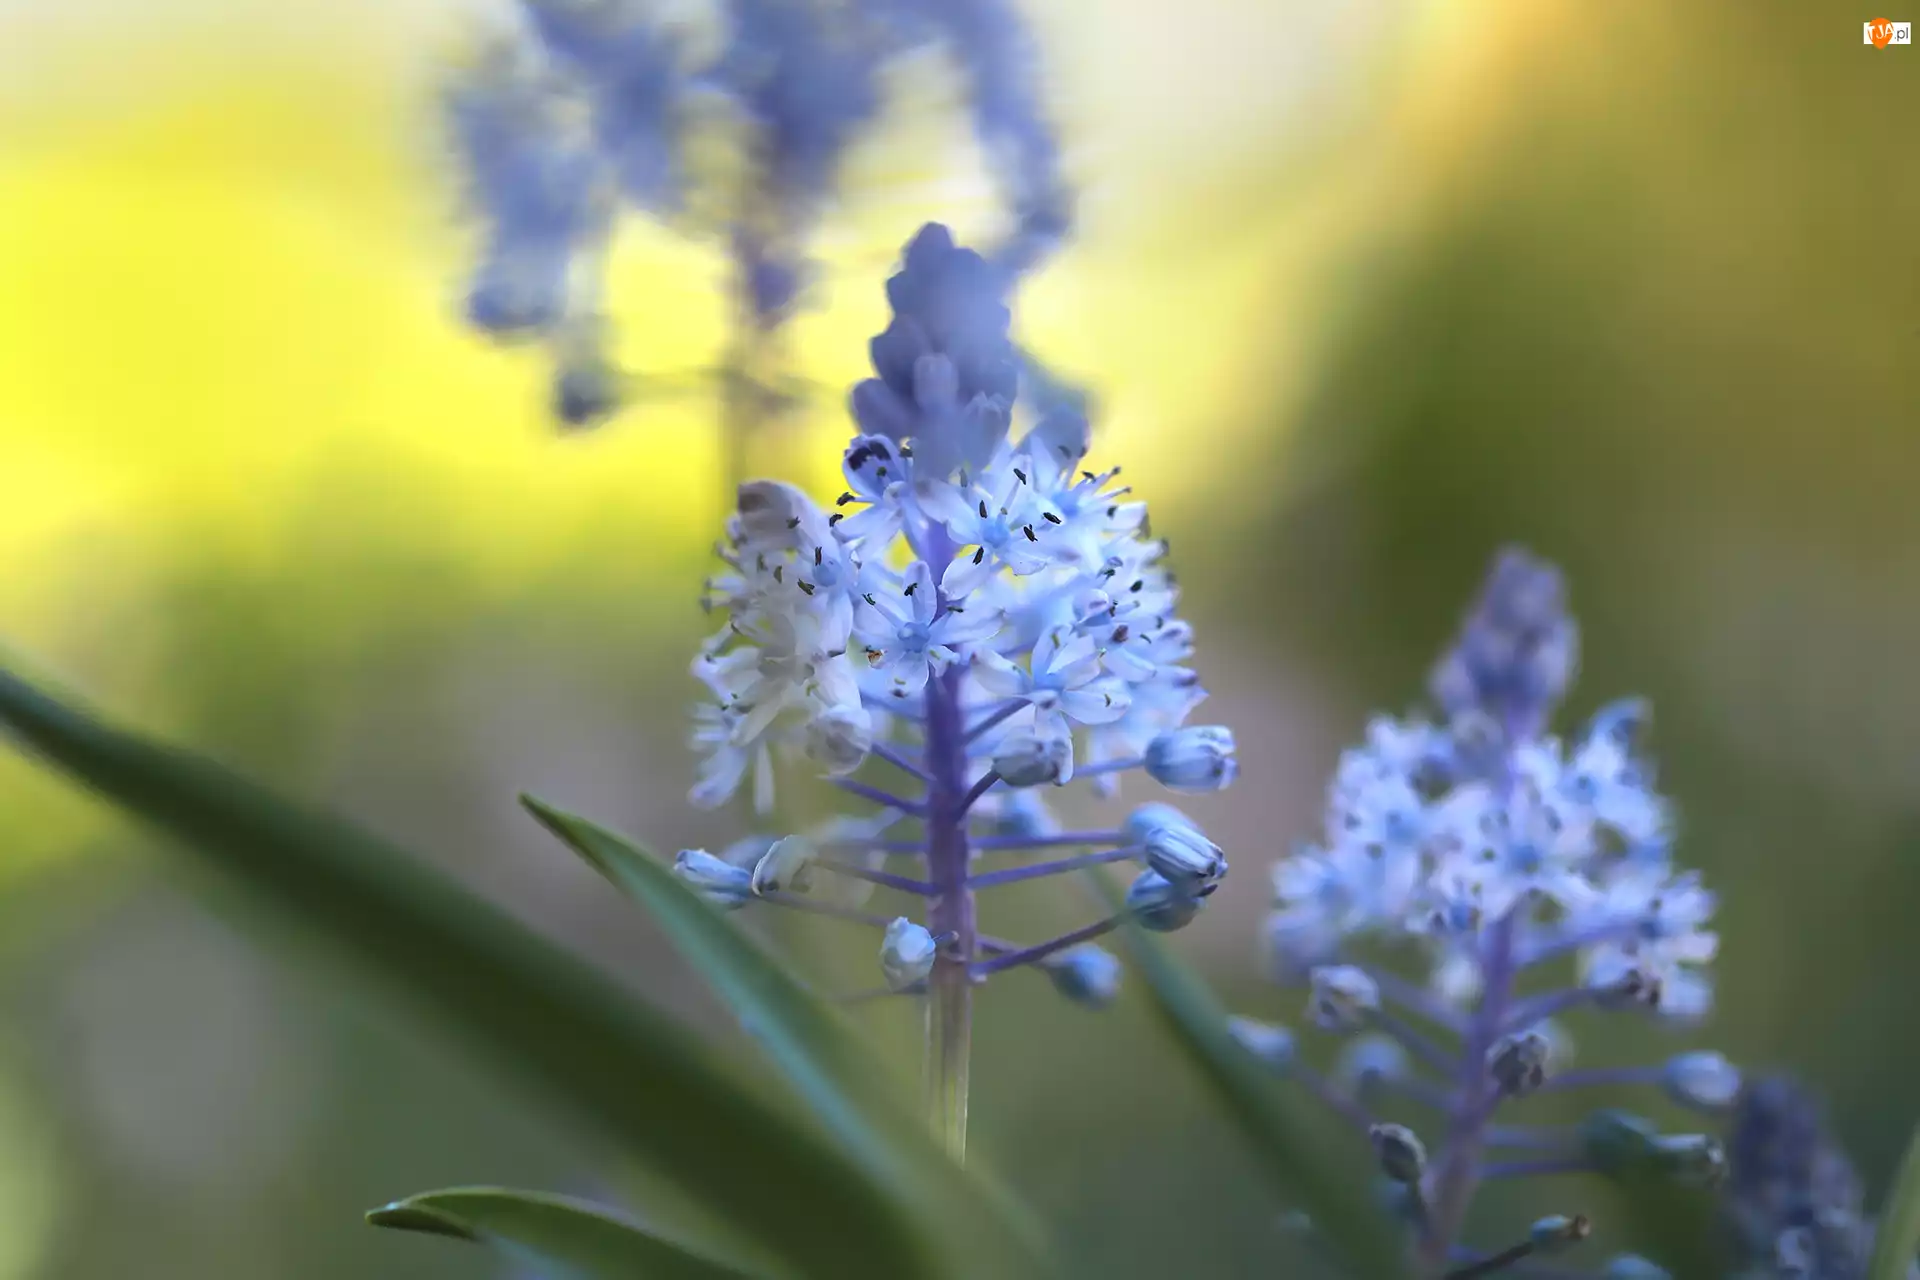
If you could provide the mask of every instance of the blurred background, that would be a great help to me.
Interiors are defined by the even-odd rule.
[[[1920,283],[1919,52],[1862,47],[1859,12],[1781,0],[1576,4],[1553,0],[1030,0],[1080,202],[1077,235],[1018,299],[1019,336],[1098,395],[1097,458],[1122,462],[1174,545],[1218,718],[1241,737],[1242,784],[1195,810],[1228,848],[1235,874],[1181,944],[1245,1013],[1293,1019],[1297,997],[1263,985],[1256,953],[1269,862],[1314,829],[1324,777],[1371,710],[1409,707],[1496,547],[1517,540],[1566,566],[1587,643],[1574,715],[1624,693],[1647,694],[1689,861],[1722,896],[1719,1012],[1685,1040],[1813,1081],[1877,1196],[1920,1106],[1912,974],[1920,965],[1920,503]],[[461,227],[434,100],[443,58],[477,19],[469,0],[0,0],[0,632],[9,661],[414,847],[721,1038],[728,1025],[642,922],[515,808],[528,789],[669,849],[744,835],[748,816],[691,812],[683,737],[701,577],[722,517],[721,443],[704,397],[640,404],[594,434],[561,436],[548,420],[545,360],[471,336],[457,316],[472,239]],[[633,1189],[605,1150],[384,998],[191,880],[143,833],[32,765],[0,761],[0,1278],[473,1276],[479,1254],[362,1227],[364,1208],[430,1185],[494,1181],[621,1197]],[[1242,1149],[1135,1006],[1089,1015],[1016,975],[982,1002],[975,1144],[1111,1275],[1271,1275],[1277,1210]],[[969,229],[989,202],[964,125],[907,90],[908,108],[849,160],[847,195],[819,246],[829,265],[789,339],[795,366],[826,389],[859,375],[896,247],[928,216]],[[610,298],[624,357],[663,371],[712,367],[728,317],[721,250],[636,222],[621,231]],[[761,470],[826,487],[848,427],[833,390],[755,452]],[[871,939],[782,925],[782,941],[847,988],[870,984]],[[1037,938],[1092,911],[1069,884],[1000,925]],[[894,1004],[866,1015],[908,1071],[912,1012]],[[1593,1048],[1593,1063],[1670,1051],[1651,1031]]]

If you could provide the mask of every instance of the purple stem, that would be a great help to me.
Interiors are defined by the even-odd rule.
[[[1103,761],[1075,767],[1074,778],[1090,777],[1133,769],[1144,765],[1144,757],[1133,757],[1129,758]]]
[[[929,882],[824,858],[815,860],[814,865],[822,869],[845,877],[862,881],[923,897],[931,896],[935,889]]]
[[[921,812],[925,819],[927,868],[931,885],[927,926],[934,935],[947,935],[951,940],[940,948],[928,981],[926,1065],[928,1109],[936,1134],[956,1161],[964,1159],[968,1109],[973,969],[979,942],[974,896],[967,882],[970,858],[966,789],[967,763],[964,714],[961,709],[962,668],[956,665],[929,682],[925,692],[926,717],[924,770],[932,780]],[[951,562],[955,549],[942,526],[930,525],[925,531],[927,564]],[[946,611],[948,604],[942,592],[937,597],[936,617]]]
[[[1502,1028],[1502,1034],[1519,1034],[1558,1014],[1591,1002],[1603,993],[1586,988],[1570,988],[1527,999],[1514,1005]]]
[[[1001,781],[1000,775],[989,769],[966,793],[959,805],[959,817],[963,824],[965,815],[977,801]]]
[[[1446,1007],[1424,990],[1391,972],[1368,966],[1363,969],[1374,982],[1384,997],[1405,1008],[1416,1016],[1457,1036],[1464,1034],[1466,1021],[1457,1011]],[[1447,1070],[1450,1074],[1453,1069],[1450,1061]]]
[[[1518,967],[1524,969],[1568,955],[1589,947],[1633,937],[1640,925],[1635,920],[1621,920],[1602,925],[1570,935],[1565,935],[1526,949],[1519,954]]]
[[[1370,1023],[1387,1034],[1431,1068],[1444,1075],[1459,1074],[1460,1062],[1420,1032],[1392,1013],[1382,1009],[1376,1009],[1369,1016]]]
[[[924,769],[898,752],[886,743],[874,743],[871,749],[871,754],[911,775],[923,783],[929,783],[931,779]]]
[[[1116,843],[1124,838],[1124,834],[1116,830],[1078,831],[1039,836],[992,836],[978,837],[972,842],[975,849],[984,852],[997,852]]]
[[[1374,1124],[1374,1117],[1363,1103],[1337,1088],[1317,1071],[1303,1063],[1295,1063],[1289,1070],[1290,1075],[1310,1091],[1318,1101],[1356,1128],[1365,1136]]]
[[[1560,1151],[1569,1150],[1577,1144],[1578,1136],[1572,1130],[1518,1126],[1490,1125],[1486,1131],[1486,1144],[1491,1147]]]
[[[997,956],[991,960],[973,965],[973,973],[976,978],[982,978],[1009,968],[1035,963],[1066,949],[1110,932],[1124,920],[1126,916],[1116,916],[1086,926],[1045,942]]]
[[[869,800],[884,807],[892,808],[911,816],[924,817],[927,813],[927,805],[922,802],[901,798],[882,790],[854,780],[841,778],[834,780],[837,786],[850,793]]]
[[[1482,1172],[1484,1178],[1513,1178],[1594,1172],[1596,1166],[1583,1156],[1563,1156],[1540,1159],[1489,1163]]]
[[[1013,716],[1029,704],[1023,699],[1012,699],[1003,704],[983,719],[970,726],[965,733],[965,739],[970,742],[982,734]]]
[[[1049,876],[1083,868],[1127,859],[1136,856],[1134,850],[1127,848],[1077,856],[971,876],[968,883],[975,890]]]
[[[1490,929],[1483,964],[1483,997],[1470,1019],[1458,1071],[1447,1135],[1439,1159],[1429,1221],[1421,1246],[1421,1256],[1427,1271],[1439,1271],[1456,1237],[1480,1176],[1479,1167],[1487,1117],[1487,1055],[1504,1021],[1515,975],[1513,959],[1514,912],[1508,911]]]
[[[1620,1087],[1657,1085],[1663,1082],[1664,1070],[1659,1067],[1623,1067],[1619,1068],[1599,1068],[1571,1071],[1549,1077],[1536,1092],[1555,1092],[1594,1087]]]

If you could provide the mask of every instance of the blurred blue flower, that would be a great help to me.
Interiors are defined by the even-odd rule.
[[[1409,1185],[1412,1244],[1428,1265],[1503,1266],[1585,1235],[1559,1218],[1496,1254],[1466,1250],[1457,1237],[1478,1188],[1485,1178],[1652,1172],[1710,1182],[1725,1170],[1720,1143],[1702,1134],[1665,1135],[1628,1112],[1600,1112],[1574,1130],[1517,1129],[1495,1122],[1507,1104],[1538,1093],[1617,1085],[1651,1086],[1697,1112],[1723,1114],[1742,1085],[1739,1071],[1716,1053],[1685,1053],[1660,1066],[1570,1071],[1570,1043],[1555,1020],[1576,1010],[1637,1011],[1682,1026],[1711,1010],[1714,898],[1695,873],[1671,865],[1670,812],[1639,749],[1646,707],[1634,701],[1605,707],[1569,745],[1547,731],[1574,672],[1579,639],[1558,570],[1521,551],[1503,552],[1431,683],[1439,721],[1378,719],[1341,759],[1329,789],[1324,837],[1274,867],[1275,910],[1266,930],[1276,978],[1309,985],[1309,1017],[1323,1029],[1399,1046],[1392,1061],[1362,1080],[1350,1068],[1331,1081],[1299,1075],[1345,1118],[1370,1124],[1389,1177],[1406,1173],[1405,1144],[1383,1149],[1371,1107],[1410,1101],[1439,1110],[1444,1122],[1424,1177]],[[1379,941],[1422,958],[1423,981],[1368,963]],[[1189,728],[1170,738],[1193,749],[1167,748],[1160,772],[1179,783],[1186,760],[1206,753]],[[1560,966],[1572,969],[1572,983],[1539,981]]]
[[[1008,0],[724,0],[712,54],[698,56],[696,33],[670,27],[646,0],[520,0],[520,26],[448,86],[446,109],[483,244],[468,295],[468,320],[490,335],[538,335],[556,347],[556,410],[569,423],[596,421],[618,406],[623,381],[608,359],[602,300],[604,260],[617,213],[627,207],[657,218],[689,214],[722,237],[735,264],[735,290],[746,336],[771,333],[793,313],[810,274],[806,245],[834,199],[844,156],[881,117],[881,74],[900,57],[929,46],[942,47],[963,72],[982,149],[1012,210],[1013,231],[979,267],[973,293],[996,299],[1010,281],[1035,266],[1068,227],[1071,207],[1041,93],[1035,50],[1017,10]],[[907,361],[875,359],[883,382],[911,401],[917,343],[949,351],[963,371],[958,410],[966,412],[980,386],[967,367],[976,357],[947,326],[965,319],[896,300],[901,316],[918,319],[920,338],[904,331],[887,340]],[[695,126],[717,110],[732,115],[741,161],[728,177],[725,164],[692,164],[694,149],[714,141]],[[1008,347],[998,358],[992,388],[1009,402],[1015,361]]]

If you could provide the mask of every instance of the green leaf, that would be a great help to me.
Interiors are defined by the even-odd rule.
[[[1896,1181],[1882,1205],[1875,1236],[1875,1246],[1865,1280],[1904,1280],[1920,1246],[1920,1126],[1911,1137]]]
[[[1149,932],[1130,921],[1117,931],[1156,1015],[1228,1112],[1284,1195],[1307,1213],[1318,1235],[1336,1252],[1347,1274],[1370,1277],[1396,1277],[1404,1274],[1402,1229],[1372,1207],[1367,1195],[1375,1177],[1366,1162],[1338,1160],[1313,1138],[1314,1127],[1293,1097],[1229,1034],[1228,1017],[1204,982]],[[1116,913],[1124,909],[1124,897],[1104,876],[1089,876]]]
[[[954,1164],[918,1119],[907,1114],[884,1087],[884,1069],[838,1014],[801,983],[791,969],[682,883],[666,864],[618,834],[526,795],[521,801],[536,819],[646,910],[680,952],[713,986],[801,1095],[872,1176],[896,1188],[941,1224],[951,1248],[965,1250],[993,1276],[1036,1267],[1040,1250],[1033,1229],[1002,1194]]]
[[[571,1274],[603,1280],[747,1280],[754,1272],[716,1259],[581,1200],[561,1196],[487,1187],[448,1189],[418,1194],[366,1214],[367,1221],[375,1226],[441,1235],[493,1246],[508,1245],[527,1260],[543,1268],[564,1268]]]
[[[728,1224],[806,1274],[839,1278],[952,1274],[899,1192],[799,1118],[741,1087],[715,1052],[616,984],[399,849],[339,820],[308,813],[204,758],[112,730],[0,670],[0,723],[21,742],[114,802],[175,837],[208,868],[340,955],[406,993],[501,1063],[571,1107],[582,1124],[619,1143],[631,1156],[662,1170]]]

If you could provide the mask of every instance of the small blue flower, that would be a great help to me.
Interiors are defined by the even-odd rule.
[[[904,917],[893,919],[886,929],[881,946],[881,967],[888,983],[894,990],[902,990],[924,981],[932,971],[939,949],[933,935],[924,927]]]
[[[1220,848],[1204,836],[1197,826],[1183,822],[1164,822],[1152,826],[1142,842],[1146,860],[1151,868],[1172,883],[1194,888],[1218,879],[1226,873],[1227,865]]]
[[[1061,785],[1071,780],[1073,767],[1073,746],[1070,734],[1022,730],[1006,735],[992,758],[993,770],[1008,787],[1029,788],[1044,785]]]
[[[710,903],[725,910],[731,910],[745,905],[753,895],[751,871],[714,856],[704,850],[681,850],[676,857],[673,868],[675,874]]]
[[[1126,895],[1126,905],[1143,927],[1156,932],[1170,932],[1183,928],[1193,920],[1202,905],[1203,897],[1168,881],[1157,872],[1150,869],[1140,873],[1131,884]]]
[[[1068,949],[1043,963],[1057,991],[1074,1003],[1090,1008],[1106,1008],[1118,997],[1123,971],[1119,960],[1110,953],[1090,943]]]
[[[1237,775],[1234,737],[1225,726],[1207,725],[1186,727],[1159,735],[1148,745],[1145,755],[1145,770],[1160,784],[1176,791],[1198,794],[1225,789]]]
[[[1663,1070],[1662,1083],[1671,1097],[1681,1105],[1707,1111],[1730,1111],[1738,1099],[1742,1085],[1742,1073],[1720,1053],[1700,1051],[1677,1055],[1668,1061]]]

